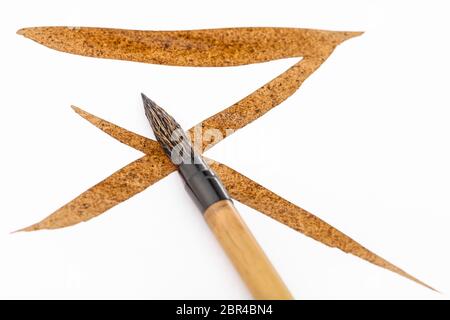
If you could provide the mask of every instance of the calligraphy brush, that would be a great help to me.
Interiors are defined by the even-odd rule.
[[[155,103],[143,94],[141,94],[146,115],[157,139],[166,153],[177,167],[180,174],[186,183],[186,187],[203,214],[206,221],[249,289],[255,299],[292,299],[291,294],[235,208],[228,193],[218,177],[191,144],[185,133],[178,123],[171,116]]]

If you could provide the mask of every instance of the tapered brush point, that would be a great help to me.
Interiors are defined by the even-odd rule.
[[[156,103],[145,95],[144,93],[141,93],[141,96],[144,103],[144,106],[150,107],[154,108],[156,105]]]
[[[169,115],[166,111],[145,95],[146,94],[141,93],[143,101],[146,116],[148,119],[155,135],[157,139],[161,144],[166,153],[170,155],[173,148],[178,144],[182,142],[187,144],[189,140],[180,126],[173,117]]]
[[[143,100],[145,104],[146,100],[150,100],[149,99],[144,93],[141,93],[142,100]]]

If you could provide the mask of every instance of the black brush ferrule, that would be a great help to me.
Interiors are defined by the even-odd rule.
[[[213,204],[221,200],[232,200],[219,178],[209,166],[204,161],[200,156],[195,156],[193,163],[182,163],[177,167],[180,173],[186,184],[185,183],[186,188],[194,200],[201,211],[203,213]]]

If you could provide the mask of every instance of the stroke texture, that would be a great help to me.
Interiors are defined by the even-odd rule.
[[[46,46],[60,51],[93,57],[180,66],[221,67],[249,64],[290,57],[302,57],[303,59],[263,86],[243,99],[200,123],[202,129],[219,129],[225,139],[229,131],[233,132],[245,126],[281,103],[298,90],[301,85],[329,56],[341,42],[361,34],[360,32],[344,32],[304,29],[282,28],[239,28],[181,31],[146,31],[96,28],[39,27],[22,29],[18,33]],[[80,195],[41,221],[21,230],[26,231],[67,227],[93,218],[149,187],[175,170],[157,142],[124,129],[88,113],[77,107],[73,107],[78,114],[117,140],[146,154],[124,167]],[[296,230],[328,246],[337,248],[428,287],[432,288],[364,247],[343,233],[307,211],[291,203],[224,164],[210,160],[213,168],[221,178],[233,198]],[[203,149],[210,148],[220,141],[203,141]],[[194,128],[188,130],[193,133]]]

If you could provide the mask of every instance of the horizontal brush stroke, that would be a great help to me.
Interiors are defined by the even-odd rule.
[[[362,32],[345,32],[292,28],[259,28],[255,27],[173,31],[150,31],[81,27],[34,27],[21,29],[17,33],[55,50],[86,56],[177,66],[220,67],[242,65],[262,62],[291,57],[324,56],[333,48],[342,42],[352,37],[358,36]]]
[[[293,204],[245,176],[229,167],[214,160],[207,159],[213,169],[219,176],[232,197],[236,200],[311,238],[331,247],[335,247],[385,269],[389,270],[429,288],[434,289],[364,247],[357,242],[319,218],[305,210]],[[146,155],[121,169],[105,180],[90,189],[42,221],[24,230],[28,231],[53,228],[53,226],[65,227],[87,220],[85,216],[79,215],[68,219],[67,213],[63,208],[68,207],[75,212],[85,212],[85,193],[97,193],[102,194],[100,185],[113,186],[110,191],[113,195],[112,199],[130,197],[138,193],[176,169],[172,164],[163,161],[151,162],[150,155]],[[161,146],[155,141],[134,133],[93,115],[77,107],[73,107],[78,114],[95,126],[119,141],[140,151],[167,158],[163,153]],[[97,197],[98,202],[96,206],[88,209],[89,219],[102,213],[121,201],[107,201],[103,198]],[[116,183],[125,183],[135,185],[132,194],[120,195],[121,189]],[[146,171],[150,164],[153,169],[154,179],[142,179],[140,171]],[[123,181],[124,177],[131,180]]]

